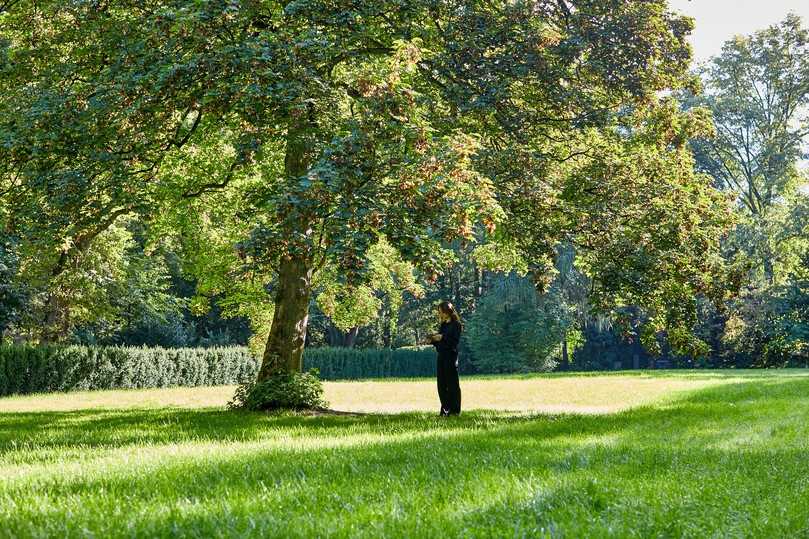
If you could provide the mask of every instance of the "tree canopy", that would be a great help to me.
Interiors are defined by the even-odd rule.
[[[55,276],[121,217],[135,215],[153,223],[156,234],[173,234],[195,254],[197,271],[217,267],[210,289],[258,299],[272,313],[261,378],[281,370],[300,370],[310,300],[320,272],[331,272],[333,283],[355,289],[380,276],[371,257],[381,240],[431,280],[453,264],[452,240],[492,246],[521,260],[541,290],[552,280],[557,244],[576,246],[582,271],[592,279],[594,305],[601,310],[640,303],[651,313],[650,342],[655,329],[670,328],[676,346],[693,350],[694,295],[724,298],[719,239],[732,221],[725,198],[712,189],[710,178],[695,172],[687,141],[712,129],[704,108],[683,113],[664,92],[693,87],[687,38],[693,21],[670,12],[664,0],[402,1],[301,0],[287,3],[253,0],[71,2],[21,0],[0,4],[0,214],[4,230],[34,252],[44,278]]]

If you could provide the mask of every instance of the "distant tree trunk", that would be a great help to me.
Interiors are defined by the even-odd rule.
[[[453,287],[453,302],[456,309],[460,309],[461,303],[462,302],[461,291],[462,276],[461,271],[460,264],[457,264],[453,273],[454,280]]]
[[[41,342],[44,344],[58,342],[60,338],[58,328],[61,324],[59,317],[60,311],[57,298],[56,297],[54,291],[50,291],[44,304],[45,308],[45,313],[43,321],[43,330],[41,334]]]
[[[342,336],[340,330],[333,325],[334,324],[329,323],[328,328],[328,344],[331,346],[339,346],[342,341]]]
[[[772,259],[771,254],[767,253],[764,258],[763,264],[763,268],[764,274],[767,284],[771,285],[774,284],[774,267]]]
[[[382,341],[383,347],[388,348],[392,347],[393,336],[393,332],[391,329],[392,321],[392,308],[386,309],[387,315],[382,317]]]
[[[562,370],[566,370],[565,371],[569,369],[569,360],[568,347],[566,335],[564,335],[562,342]]]
[[[344,347],[353,348],[358,335],[359,327],[357,326],[350,328],[346,333],[332,324],[329,327],[329,345],[337,347]]]
[[[473,301],[471,306],[470,304],[470,310],[476,309],[479,301],[483,294],[483,270],[472,260],[473,284]]]
[[[350,329],[345,335],[344,346],[349,348],[353,348],[355,344],[358,335],[359,327],[355,326]]]

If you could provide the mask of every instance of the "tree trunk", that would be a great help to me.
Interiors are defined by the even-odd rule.
[[[346,334],[344,342],[344,346],[348,348],[353,348],[355,344],[358,335],[359,327],[355,326],[350,329]]]
[[[391,348],[392,339],[391,322],[390,317],[386,316],[381,317],[382,323],[382,329],[381,333],[382,337],[382,343],[384,348]]]
[[[329,345],[334,347],[339,346],[342,341],[342,335],[339,329],[336,328],[333,324],[329,323],[328,330],[328,341]]]
[[[769,252],[765,254],[763,262],[763,266],[764,274],[767,284],[772,285],[774,284],[774,268],[772,258],[772,256]]]
[[[329,346],[353,348],[358,335],[359,327],[355,326],[347,331],[343,331],[332,324],[330,324],[328,329],[329,333]]]
[[[43,329],[40,335],[40,342],[43,344],[58,343],[64,341],[67,337],[69,333],[69,322],[67,314],[68,306],[61,303],[52,289],[48,294],[47,298],[44,304],[45,314],[43,322]]]
[[[562,370],[567,371],[569,368],[569,358],[568,349],[567,336],[565,335],[562,341]]]
[[[303,260],[295,258],[281,261],[278,276],[278,286],[275,296],[275,306],[273,319],[264,354],[258,380],[264,380],[277,372],[300,372],[302,368],[302,356],[305,343],[313,269]]]
[[[265,380],[274,374],[280,372],[302,372],[302,358],[306,337],[309,301],[311,294],[314,269],[310,254],[311,246],[305,244],[296,246],[297,250],[282,257],[278,271],[278,287],[276,291],[273,319],[258,377],[259,381]],[[308,171],[312,148],[306,134],[311,125],[303,117],[289,121],[285,153],[284,172],[285,178],[293,184]],[[311,232],[306,217],[301,215],[301,221],[294,224],[307,235]]]
[[[453,301],[456,309],[460,309],[462,300],[461,293],[462,279],[462,275],[461,271],[460,264],[456,264],[453,273],[454,280],[453,287]]]

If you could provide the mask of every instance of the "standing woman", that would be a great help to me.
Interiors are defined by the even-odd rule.
[[[437,351],[437,383],[439,396],[441,404],[440,416],[460,415],[461,403],[461,392],[459,383],[458,364],[458,345],[463,327],[460,317],[450,301],[443,301],[438,306],[438,314],[440,321],[439,333],[430,336],[427,342],[434,345]]]

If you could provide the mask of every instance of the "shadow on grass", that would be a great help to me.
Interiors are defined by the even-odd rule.
[[[589,436],[622,430],[642,431],[663,425],[678,431],[703,432],[703,439],[717,426],[735,424],[743,415],[756,414],[756,401],[796,403],[796,399],[809,399],[809,378],[792,380],[758,380],[728,384],[689,392],[665,405],[648,405],[609,415],[541,414],[515,415],[509,412],[478,410],[467,411],[459,417],[440,418],[431,413],[417,412],[359,415],[232,412],[220,409],[185,409],[181,408],[143,409],[106,409],[53,412],[22,412],[0,413],[0,453],[25,445],[38,448],[101,447],[120,447],[132,444],[154,444],[193,441],[270,441],[279,435],[306,438],[315,436],[334,437],[368,434],[393,437],[407,433],[483,432],[544,438],[560,436]]]
[[[46,492],[50,500],[62,500],[72,519],[48,530],[58,535],[85,529],[101,535],[122,533],[124,523],[141,535],[163,535],[178,529],[190,535],[351,536],[359,534],[409,537],[418,536],[587,535],[702,536],[711,534],[781,536],[800,533],[807,521],[805,472],[809,379],[747,381],[695,391],[665,405],[643,407],[611,415],[595,416],[560,415],[516,416],[478,410],[447,419],[419,413],[358,417],[278,415],[178,409],[0,414],[0,458],[33,464],[54,458],[47,451],[85,451],[134,447],[159,451],[162,444],[223,443],[204,450],[149,459],[138,468],[115,463],[112,471],[99,464],[98,473],[55,474],[43,483],[10,482],[5,489],[19,500]],[[11,529],[25,535],[41,518],[41,509],[24,507],[11,517]],[[113,509],[121,498],[133,507],[128,516]]]

